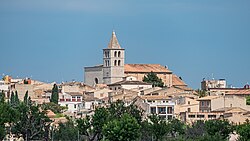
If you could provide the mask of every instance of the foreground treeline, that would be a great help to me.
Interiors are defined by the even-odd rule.
[[[219,120],[199,121],[191,125],[187,125],[177,119],[173,119],[168,121],[162,120],[156,115],[152,115],[148,117],[143,117],[143,111],[139,110],[135,105],[124,106],[126,105],[121,101],[116,101],[118,102],[113,103],[107,108],[100,108],[96,109],[95,114],[91,116],[87,116],[86,118],[74,120],[70,119],[65,123],[60,123],[58,127],[53,131],[53,140],[63,140],[67,141],[72,140],[83,140],[92,141],[96,140],[105,141],[166,141],[191,141],[195,140],[200,141],[225,141],[229,139],[229,135],[236,132],[242,136],[238,140],[246,140],[250,139],[250,123],[248,122],[242,125],[236,126],[237,125],[232,125],[227,121],[223,120]]]
[[[164,141],[168,140],[173,141],[192,140],[203,141],[219,141],[228,140],[230,133],[237,132],[240,136],[240,140],[244,141],[250,139],[250,124],[247,120],[246,124],[236,126],[228,123],[230,122],[219,120],[201,121],[197,122],[192,125],[187,125],[177,119],[173,119],[169,121],[162,120],[156,115],[152,115],[148,117],[143,117],[143,111],[132,104],[127,107],[121,100],[111,104],[106,108],[98,108],[92,116],[87,116],[82,119],[76,119],[68,118],[68,121],[64,123],[52,124],[52,121],[47,117],[44,109],[45,105],[34,105],[26,93],[23,101],[21,102],[18,98],[17,94],[12,93],[12,97],[9,101],[5,101],[3,95],[0,94],[0,140],[6,139],[7,136],[13,136],[17,138],[21,137],[25,140],[46,140],[77,141],[83,141],[81,140],[94,141],[98,140],[103,141],[149,141]]]

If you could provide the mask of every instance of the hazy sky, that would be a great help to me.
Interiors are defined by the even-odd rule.
[[[94,0],[20,0],[0,0],[0,47],[1,51],[0,74],[8,74],[14,77],[30,77],[46,82],[58,81],[56,82],[76,80],[83,81],[83,66],[90,66],[102,63],[102,49],[107,47],[113,29],[115,30],[120,44],[126,50],[126,63],[156,63],[166,65],[176,74],[181,77],[190,87],[199,88],[202,78],[212,78],[212,73],[215,78],[225,78],[229,84],[240,87],[250,81],[250,0],[159,0],[155,1],[149,0],[104,0],[100,1]]]

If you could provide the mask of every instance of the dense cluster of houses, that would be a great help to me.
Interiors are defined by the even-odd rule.
[[[98,84],[93,87],[80,82],[68,82],[57,84],[59,89],[59,95],[58,104],[67,107],[67,109],[64,114],[76,117],[80,117],[87,114],[93,114],[96,108],[102,106],[106,106],[115,101],[119,100],[123,100],[127,105],[134,104],[144,110],[145,116],[152,114],[158,114],[163,119],[170,120],[168,119],[177,118],[185,122],[190,123],[200,120],[219,119],[227,119],[231,122],[236,123],[243,123],[245,120],[250,118],[250,106],[246,103],[247,96],[250,96],[250,88],[248,84],[241,88],[214,87],[206,88],[206,96],[200,98],[198,92],[186,86],[178,87],[180,86],[164,87],[152,87],[151,84],[126,77],[122,81],[111,84]],[[20,100],[22,100],[26,91],[28,91],[31,98],[36,104],[41,104],[50,102],[51,92],[54,83],[45,83],[29,79],[13,79],[7,75],[4,80],[0,81],[0,90],[4,92],[7,100],[9,99],[12,91],[17,91]]]

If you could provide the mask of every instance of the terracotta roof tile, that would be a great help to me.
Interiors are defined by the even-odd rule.
[[[157,100],[168,99],[172,99],[170,97],[162,95],[150,95],[148,96],[139,96],[143,99],[152,100]]]
[[[187,86],[187,84],[185,84],[185,82],[180,79],[177,75],[173,74],[172,77],[172,84],[175,86]]]
[[[159,64],[125,64],[124,68],[125,73],[128,72],[140,72],[147,73],[151,72],[164,73],[171,73],[173,72],[169,70],[163,66]]]
[[[250,95],[250,89],[240,89],[242,90],[233,91],[229,91],[226,93],[224,94],[231,95]]]

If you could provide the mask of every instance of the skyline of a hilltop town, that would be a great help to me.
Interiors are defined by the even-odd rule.
[[[9,75],[22,78],[27,77],[45,82],[62,81],[83,81],[83,68],[87,66],[91,66],[95,64],[102,64],[102,49],[107,48],[112,31],[115,30],[120,44],[122,48],[126,49],[126,58],[125,63],[148,64],[160,64],[163,66],[167,66],[185,81],[192,88],[199,88],[203,78],[208,79],[218,79],[223,78],[227,80],[227,84],[231,84],[236,87],[243,87],[250,79],[249,71],[250,67],[249,61],[250,43],[250,1],[245,0],[240,2],[231,0],[213,1],[199,1],[195,0],[187,1],[183,0],[179,1],[157,1],[159,2],[141,1],[137,2],[133,1],[120,2],[116,1],[80,1],[76,0],[70,1],[60,1],[56,0],[52,1],[37,1],[26,0],[22,1],[0,1],[0,50],[1,48],[0,75]]]

